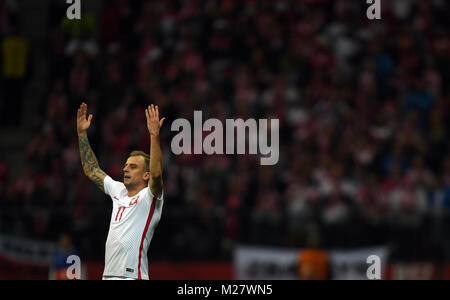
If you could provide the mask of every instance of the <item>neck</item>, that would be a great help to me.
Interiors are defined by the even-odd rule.
[[[146,187],[146,185],[138,185],[140,186],[135,186],[129,187],[131,186],[126,187],[127,189],[127,193],[128,191],[127,195],[128,197],[132,197],[139,193],[140,191]]]

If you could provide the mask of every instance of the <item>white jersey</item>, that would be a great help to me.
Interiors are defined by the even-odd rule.
[[[125,186],[122,182],[115,181],[107,175],[104,180],[104,187],[105,193],[111,197],[113,205],[109,231],[106,243],[105,256],[105,267],[103,276],[109,276],[126,277],[138,279],[149,279],[148,272],[148,265],[147,252],[155,229],[161,217],[161,213],[163,205],[163,194],[160,198],[156,198],[151,192],[149,187],[144,188],[136,195],[132,197],[127,197],[127,190]]]

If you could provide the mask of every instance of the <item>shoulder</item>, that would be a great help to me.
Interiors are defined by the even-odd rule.
[[[149,200],[153,200],[154,199],[159,200],[163,200],[164,195],[164,191],[162,191],[161,195],[158,197],[155,196],[151,191],[150,187],[147,186],[143,191],[145,194],[145,195],[149,197]]]
[[[117,192],[127,188],[125,186],[122,182],[121,182],[113,180],[109,175],[106,175],[104,179],[104,183],[105,193],[108,194],[112,193],[113,192]]]

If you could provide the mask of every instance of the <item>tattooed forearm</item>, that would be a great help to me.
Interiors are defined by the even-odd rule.
[[[92,182],[94,182],[94,184],[104,192],[104,177],[107,175],[100,169],[99,169],[95,171],[93,175],[89,177]]]
[[[78,134],[79,140],[79,148],[81,161],[85,175],[99,187],[103,192],[104,190],[103,180],[106,175],[100,168],[96,157],[89,143],[88,138],[86,133]]]

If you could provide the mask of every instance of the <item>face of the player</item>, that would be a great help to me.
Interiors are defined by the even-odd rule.
[[[145,161],[144,157],[140,156],[133,156],[128,158],[123,169],[124,174],[124,178],[123,183],[127,188],[131,188],[136,187],[142,184],[146,185],[146,181],[149,177],[149,172],[145,172]]]

